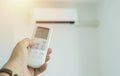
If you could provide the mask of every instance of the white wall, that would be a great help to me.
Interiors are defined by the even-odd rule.
[[[11,53],[10,49],[11,51],[12,49],[11,48],[13,45],[13,29],[11,25],[12,23],[11,24],[12,18],[11,20],[7,19],[12,17],[11,16],[7,14],[5,14],[7,13],[2,10],[0,10],[0,36],[1,34],[0,39],[0,57],[1,55],[0,60],[0,68],[2,64],[3,65],[5,62],[5,61],[9,55],[9,53]]]
[[[39,76],[56,76],[69,76],[96,76],[98,71],[96,65],[97,62],[93,60],[97,60],[96,52],[97,52],[94,46],[96,46],[96,32],[95,28],[86,28],[70,27],[65,27],[61,26],[63,27],[54,27],[53,38],[51,42],[51,46],[53,49],[52,59],[49,63],[48,68],[48,70],[44,73]]]
[[[101,76],[120,76],[120,7],[119,9],[120,5],[120,0],[102,0],[99,7],[99,18],[100,22],[99,33],[99,39],[100,43],[99,47],[101,64]]]
[[[19,9],[20,12],[12,6],[11,7],[10,2],[7,2],[6,0],[4,1],[0,1],[0,36],[1,34],[0,39],[0,57],[1,55],[0,60],[0,66],[1,68],[4,63],[5,65],[5,63],[8,59],[11,53],[13,48],[17,42],[21,40],[21,39],[25,37],[29,37],[31,33],[32,32],[28,30],[30,30],[30,19],[26,19],[28,18],[28,15],[26,15],[26,11],[23,10],[25,9]]]
[[[52,27],[54,28],[53,39],[50,46],[51,47],[53,48],[53,52],[51,62],[50,60],[47,71],[40,75],[43,76],[97,76],[99,71],[98,67],[96,66],[100,65],[98,63],[98,57],[96,47],[96,40],[97,32],[96,28],[90,27],[66,27],[60,26],[62,27],[57,26],[59,27]],[[0,39],[0,57],[0,68],[5,63],[9,56],[12,50],[12,49],[18,41],[26,37],[30,37],[32,32],[32,28],[30,20],[31,17],[27,15],[31,12],[28,10],[24,12],[21,8],[20,11],[22,12],[18,12],[17,10],[9,9],[9,5],[2,5],[0,9],[1,13],[0,14],[0,30],[3,32],[0,32],[1,36],[2,35]],[[96,18],[96,7],[84,5],[81,7],[79,7],[79,12],[78,12],[81,17],[79,18],[85,18],[82,20],[91,20]],[[7,32],[5,31],[6,29],[7,31]],[[89,13],[86,13],[87,12]]]

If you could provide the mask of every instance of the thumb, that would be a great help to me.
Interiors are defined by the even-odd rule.
[[[25,48],[29,47],[30,43],[30,39],[28,38],[26,38],[24,39],[17,44],[19,47]]]
[[[28,38],[26,38],[24,39],[17,44],[23,48],[27,48],[32,46],[36,44],[36,42],[35,41]]]

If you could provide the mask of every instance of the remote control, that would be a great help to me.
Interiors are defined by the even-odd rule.
[[[36,44],[30,48],[29,47],[29,51],[28,66],[29,66],[33,68],[38,68],[45,63],[45,61],[47,53],[51,38],[52,33],[52,29],[47,27],[39,26],[38,25],[35,29],[33,36],[34,41],[35,39]]]

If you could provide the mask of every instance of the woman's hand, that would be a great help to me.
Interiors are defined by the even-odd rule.
[[[50,55],[52,51],[51,47],[50,49],[49,47],[46,58],[46,62],[39,68],[36,69],[32,68],[27,65],[28,57],[28,47],[31,47],[36,44],[35,43],[33,40],[27,38],[23,40],[18,43],[14,49],[10,58],[7,63],[3,66],[3,68],[7,68],[12,70],[14,74],[15,73],[16,73],[20,76],[36,76],[36,75],[41,73],[46,70],[47,66],[47,63],[46,63],[49,59],[50,61]]]

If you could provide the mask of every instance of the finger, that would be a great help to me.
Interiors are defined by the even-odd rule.
[[[40,68],[36,68],[35,71],[35,75],[39,74],[46,70],[47,68],[47,64],[45,62]]]
[[[50,59],[50,55],[47,55],[46,58],[45,62],[48,62]]]
[[[48,48],[47,55],[48,55],[52,53],[52,49],[50,48]]]
[[[48,48],[48,50],[45,62],[48,62],[50,59],[50,54],[52,53],[52,49],[50,48]]]
[[[35,40],[29,40],[29,45],[30,47],[36,44]]]
[[[42,72],[46,70],[47,68],[47,63],[45,63],[40,67],[39,71]]]
[[[16,45],[23,47],[27,47],[29,44],[29,38],[26,38],[21,41],[17,43],[19,44]]]

